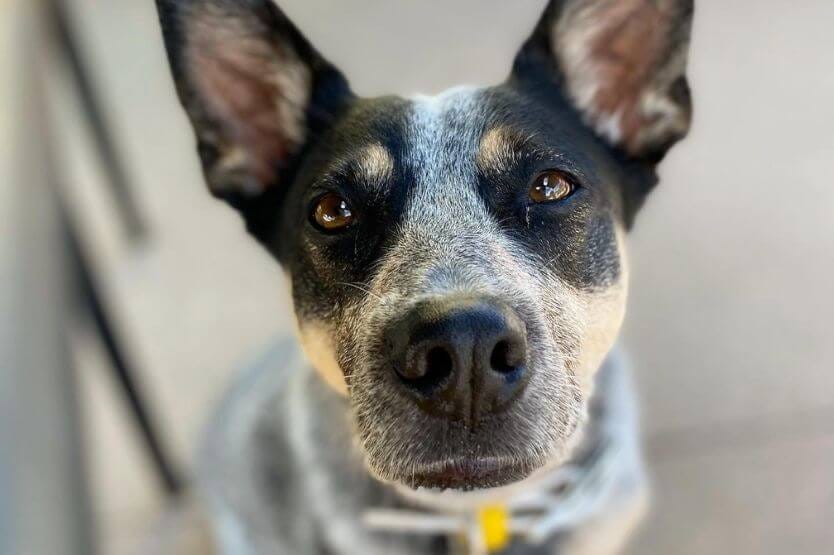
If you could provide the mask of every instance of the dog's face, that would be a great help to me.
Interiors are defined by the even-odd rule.
[[[484,89],[454,89],[434,98],[355,99],[342,76],[316,53],[276,7],[266,0],[160,0],[160,11],[180,95],[194,123],[209,188],[241,211],[251,232],[275,255],[290,276],[301,339],[309,358],[326,381],[349,396],[358,433],[370,468],[380,478],[417,486],[468,488],[495,486],[523,478],[539,466],[563,457],[581,420],[595,372],[617,336],[624,310],[626,265],[622,237],[642,199],[655,182],[654,165],[689,126],[689,101],[683,63],[692,6],[685,2],[578,0],[552,3],[519,54],[511,77],[502,85]]]

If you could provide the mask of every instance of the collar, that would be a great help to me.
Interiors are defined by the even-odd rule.
[[[520,487],[509,489],[500,502],[492,502],[486,494],[481,500],[462,497],[473,495],[450,492],[437,493],[419,490],[410,492],[409,496],[421,509],[372,508],[366,511],[363,519],[366,526],[372,530],[405,534],[446,535],[456,540],[466,555],[484,555],[499,551],[508,545],[513,538],[535,545],[541,544],[560,532],[572,529],[602,511],[614,494],[616,483],[615,467],[620,449],[613,437],[602,435],[580,455],[566,464],[544,472],[529,481],[518,482]]]

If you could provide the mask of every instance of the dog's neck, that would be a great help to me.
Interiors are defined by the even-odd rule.
[[[618,482],[617,468],[623,457],[633,457],[635,448],[634,423],[627,405],[620,398],[628,394],[623,382],[622,369],[603,368],[584,419],[567,443],[564,456],[556,457],[525,479],[505,486],[489,489],[469,491],[411,489],[399,484],[387,484],[408,508],[372,507],[365,511],[364,524],[373,530],[412,535],[445,533],[452,537],[463,536],[481,548],[469,549],[473,553],[487,553],[487,538],[501,537],[506,542],[510,534],[537,545],[548,540],[560,532],[580,525],[607,508],[617,494]]]
[[[207,462],[199,473],[201,486],[237,514],[271,515],[263,525],[267,529],[275,522],[290,522],[303,506],[305,517],[321,523],[325,542],[334,545],[376,545],[377,536],[367,517],[372,513],[409,525],[399,529],[406,544],[426,547],[432,536],[446,534],[440,531],[415,533],[424,516],[435,524],[441,520],[470,522],[475,506],[503,505],[510,513],[509,518],[531,520],[519,503],[535,501],[539,510],[535,519],[556,520],[570,527],[588,515],[576,510],[575,495],[566,499],[557,479],[561,472],[592,478],[593,485],[572,490],[583,500],[605,506],[594,468],[606,469],[593,445],[615,445],[616,463],[639,472],[633,399],[627,372],[620,361],[610,357],[598,374],[595,392],[589,404],[586,422],[574,436],[574,447],[562,462],[555,460],[523,481],[500,488],[465,493],[412,491],[374,479],[363,463],[363,451],[352,429],[351,408],[347,399],[335,393],[307,368],[290,341],[277,347],[241,379],[224,404],[208,434],[201,459]],[[393,553],[387,546],[378,551],[364,550],[369,553]],[[240,491],[252,491],[251,496],[239,496]],[[458,508],[458,515],[450,514],[449,508]]]

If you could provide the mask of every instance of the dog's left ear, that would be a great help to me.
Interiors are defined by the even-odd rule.
[[[688,131],[691,115],[691,99],[685,75],[687,54],[694,0],[551,0],[536,28],[517,56],[512,77],[523,83],[556,83],[597,134],[632,158],[656,162]]]
[[[272,0],[156,0],[166,47],[180,99],[194,127],[205,177],[211,192],[247,213],[265,193],[280,192],[306,146],[327,127],[353,96],[344,77],[315,50]]]

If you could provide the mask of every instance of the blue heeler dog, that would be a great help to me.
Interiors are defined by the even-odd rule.
[[[456,88],[435,97],[357,99],[340,71],[325,61],[271,0],[156,0],[179,96],[195,129],[201,161],[210,191],[240,212],[249,231],[283,267],[290,281],[305,364],[288,357],[264,368],[231,394],[209,439],[209,463],[203,475],[223,550],[233,553],[612,553],[620,549],[639,520],[646,498],[627,372],[612,349],[623,319],[628,274],[622,238],[657,179],[656,165],[689,128],[691,105],[685,70],[693,0],[552,0],[518,54],[506,82],[489,88]]]

